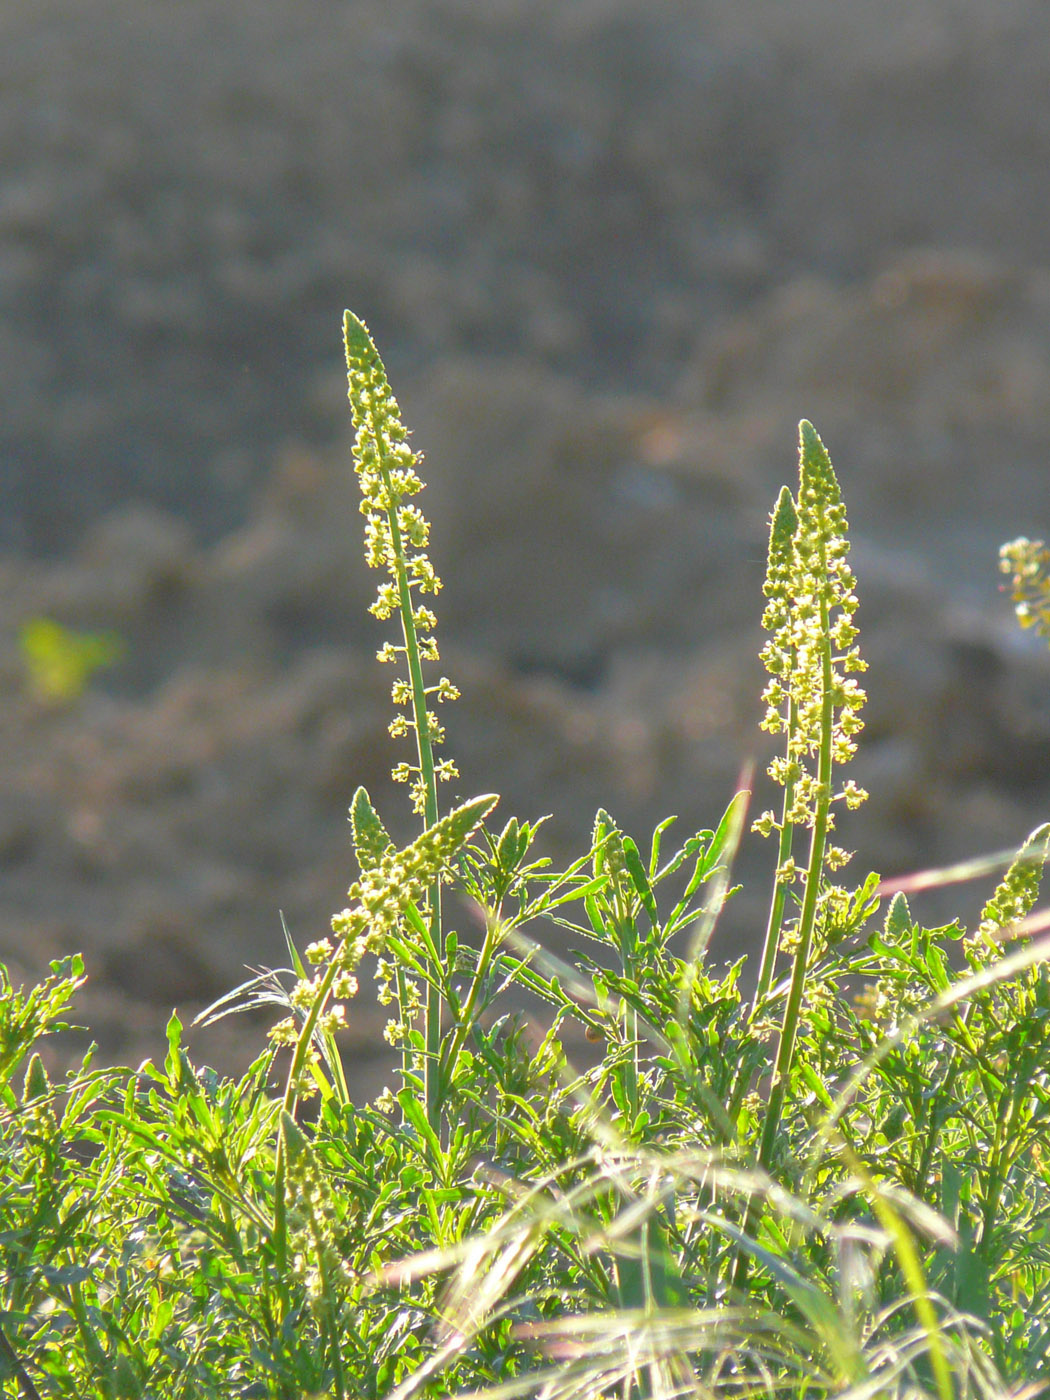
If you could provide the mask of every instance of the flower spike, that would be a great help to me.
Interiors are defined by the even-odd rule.
[[[771,678],[763,695],[768,708],[762,726],[771,732],[788,734],[784,753],[773,760],[768,773],[790,796],[782,821],[765,812],[755,826],[765,834],[788,824],[813,828],[818,804],[840,798],[853,807],[863,800],[864,791],[851,782],[838,795],[822,789],[827,779],[819,775],[821,746],[830,737],[830,763],[840,765],[854,756],[865,694],[851,675],[867,668],[856,647],[854,576],[848,564],[847,522],[839,488],[827,451],[811,423],[800,423],[800,479],[797,509],[785,487],[773,515],[763,625],[772,634],[761,655]],[[829,811],[827,825],[830,830],[834,821]]]
[[[361,511],[367,518],[365,533],[367,564],[387,572],[370,610],[381,621],[400,613],[404,645],[386,642],[376,655],[381,662],[395,662],[404,655],[408,674],[393,683],[393,703],[410,711],[396,716],[389,729],[394,738],[416,733],[417,763],[399,762],[392,771],[395,781],[410,782],[414,809],[432,825],[437,819],[436,782],[457,776],[455,765],[448,760],[435,765],[432,749],[443,740],[444,731],[428,708],[428,695],[438,702],[454,699],[459,693],[446,678],[429,687],[424,684],[422,662],[439,660],[433,612],[418,601],[418,594],[436,594],[442,585],[426,553],[430,524],[411,499],[424,487],[416,469],[419,459],[408,444],[408,435],[381,360],[364,323],[347,310],[343,320],[350,404],[356,432],[354,458],[362,494]]]

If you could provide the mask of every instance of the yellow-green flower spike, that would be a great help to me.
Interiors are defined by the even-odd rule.
[[[496,804],[496,795],[483,795],[454,810],[400,851],[388,846],[373,864],[364,870],[348,892],[350,905],[332,918],[332,930],[341,941],[335,956],[348,971],[354,969],[367,952],[381,952],[389,935],[399,924],[408,902],[421,902],[428,887],[465,843]]]
[[[394,848],[362,788],[354,800],[353,817],[362,873],[348,891],[349,906],[332,918],[332,931],[338,941],[319,940],[308,949],[308,962],[322,968],[314,977],[302,976],[289,993],[289,1001],[296,1014],[271,1029],[269,1038],[278,1046],[296,1046],[296,1056],[289,1082],[289,1095],[303,1097],[313,1092],[306,1069],[317,1061],[310,1042],[323,1015],[334,1017],[333,1026],[346,1015],[338,1001],[333,1005],[331,998],[350,998],[357,992],[356,968],[367,953],[382,953],[390,936],[400,927],[408,904],[423,902],[428,888],[472,835],[499,799],[494,795],[486,794],[456,808],[401,850]],[[418,989],[409,988],[411,996],[418,999]],[[414,1008],[402,1005],[403,1015]]]
[[[765,624],[772,636],[761,654],[772,681],[766,692],[766,729],[787,735],[784,751],[770,766],[770,775],[785,788],[781,821],[768,811],[755,824],[766,834],[779,830],[777,877],[759,976],[756,1012],[770,990],[779,952],[789,951],[793,962],[758,1158],[769,1171],[794,1058],[812,948],[818,925],[832,930],[843,893],[827,882],[827,873],[848,861],[848,853],[828,842],[835,800],[855,806],[865,795],[855,783],[833,790],[833,770],[853,756],[864,695],[851,674],[865,669],[856,647],[854,578],[848,564],[847,520],[838,484],[827,450],[812,424],[804,420],[799,425],[800,486],[793,508],[788,493],[782,492],[772,519]],[[784,922],[786,891],[801,881],[798,920],[788,929]],[[809,829],[809,854],[803,871],[792,846],[796,832],[802,827]]]
[[[761,696],[767,708],[761,727],[772,733],[793,732],[796,706],[791,691],[791,678],[796,659],[786,638],[790,628],[792,602],[791,581],[794,539],[798,526],[798,514],[790,490],[785,486],[781,491],[771,517],[767,573],[763,591],[767,600],[761,625],[773,635],[760,654],[771,678]],[[780,820],[771,809],[763,812],[751,828],[763,836],[779,831],[779,847],[774,889],[755,998],[756,1007],[769,992],[780,947],[787,889],[796,880],[796,868],[792,853],[793,830],[787,817],[794,805],[794,783],[801,770],[795,760],[780,755],[769,765],[769,775],[785,788]]]
[[[407,674],[393,683],[393,704],[410,708],[410,715],[398,715],[389,728],[395,739],[415,732],[418,751],[417,764],[398,763],[392,772],[396,781],[410,782],[413,808],[431,824],[437,819],[435,782],[457,775],[451,762],[434,763],[432,748],[443,740],[443,731],[426,708],[429,695],[441,701],[455,698],[456,690],[444,677],[436,687],[424,685],[422,662],[438,660],[434,613],[418,601],[418,594],[436,594],[442,585],[426,553],[430,525],[411,498],[424,488],[417,471],[418,459],[409,446],[407,432],[381,360],[364,323],[347,310],[343,321],[350,401],[355,429],[354,460],[362,494],[361,510],[366,516],[365,540],[367,565],[387,572],[370,610],[381,621],[400,614],[404,645],[387,642],[376,655],[383,663],[405,659]]]
[[[780,814],[764,810],[752,826],[763,837],[778,832],[777,873],[756,993],[755,1009],[772,988],[777,958],[791,937],[800,937],[807,954],[820,904],[817,888],[827,871],[841,867],[849,858],[847,851],[826,842],[834,823],[832,803],[857,807],[867,794],[852,780],[833,790],[832,770],[853,756],[864,694],[850,674],[865,669],[856,647],[854,578],[848,564],[847,519],[836,477],[826,449],[811,422],[799,424],[799,484],[797,500],[783,487],[771,517],[763,626],[770,635],[760,656],[770,677],[762,696],[766,706],[762,729],[785,736],[784,747],[769,763],[768,774],[784,790]],[[785,926],[788,891],[800,883],[808,888],[803,912],[810,926],[793,935]],[[804,827],[811,831],[811,854],[803,867],[794,848],[796,832]]]
[[[793,545],[799,517],[790,490],[783,486],[771,518],[767,573],[763,589],[767,602],[762,621],[762,627],[773,635],[762,651],[762,659],[772,678],[763,695],[768,707],[763,727],[778,733],[783,727],[782,703],[786,695],[781,679],[792,670],[793,657],[779,645],[790,620]]]
[[[863,726],[858,714],[866,697],[850,674],[866,669],[856,647],[854,578],[848,564],[847,520],[838,484],[828,453],[812,424],[804,420],[799,429],[800,478],[797,505],[784,487],[772,516],[764,625],[772,634],[761,655],[771,679],[764,693],[767,709],[762,726],[772,732],[788,732],[786,751],[770,764],[770,775],[793,794],[785,819],[795,825],[812,825],[817,802],[823,800],[813,767],[823,739],[828,684],[833,721],[831,751],[834,764],[844,763],[855,753],[855,736]],[[853,783],[847,791],[850,806],[863,799],[863,792]],[[762,831],[772,831],[778,822],[760,819]]]
[[[1050,550],[1042,540],[1032,541],[1022,537],[1002,546],[1000,553],[1000,570],[1011,577],[1011,596],[1020,626],[1033,629],[1045,640],[1050,642]]]
[[[983,908],[976,937],[993,943],[997,934],[1024,919],[1030,912],[1038,897],[1044,867],[1050,857],[1050,823],[1045,823],[1034,830],[1026,840],[991,898]]]

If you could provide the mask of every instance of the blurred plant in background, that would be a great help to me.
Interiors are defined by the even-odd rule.
[[[49,703],[66,703],[76,700],[84,691],[95,673],[116,665],[125,653],[125,641],[115,632],[77,632],[50,618],[38,616],[25,623],[20,631],[19,646],[28,688],[36,698]]]
[[[1000,571],[1010,576],[1010,591],[1020,625],[1025,628],[1033,628],[1043,638],[1050,641],[1050,551],[1042,540],[1033,541],[1022,537],[1002,546],[1000,553]]]

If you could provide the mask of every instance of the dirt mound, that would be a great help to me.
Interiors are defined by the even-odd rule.
[[[0,544],[41,552],[69,548],[91,515],[131,497],[176,511],[210,541],[244,518],[271,451],[286,437],[329,442],[337,430],[325,386],[333,361],[333,322],[351,304],[377,332],[403,388],[436,360],[459,353],[522,357],[594,385],[667,389],[707,328],[765,291],[803,273],[842,281],[873,274],[891,252],[911,245],[976,249],[1023,266],[1047,263],[1044,176],[1050,162],[1050,127],[1038,117],[1050,79],[1050,40],[1039,0],[944,0],[844,7],[836,0],[575,0],[570,6],[525,0],[404,0],[394,16],[377,0],[303,8],[289,0],[202,0],[177,7],[152,0],[38,0],[0,15],[0,251],[5,303],[0,345],[0,481],[16,505],[0,521]]]

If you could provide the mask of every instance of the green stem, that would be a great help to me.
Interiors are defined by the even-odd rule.
[[[335,978],[340,969],[340,957],[346,943],[345,937],[329,959],[298,1036],[288,1077],[282,1105],[283,1110],[290,1115],[294,1113],[296,1098],[296,1088],[322,1011],[327,1004]]]
[[[294,1113],[297,1086],[322,1011],[328,1000],[340,963],[340,955],[346,943],[344,939],[328,962],[297,1039],[281,1108],[290,1115]],[[286,1147],[283,1129],[278,1134],[274,1195],[274,1247],[279,1276],[284,1278],[287,1264],[287,1222],[285,1189]]]
[[[614,900],[614,918],[616,922],[622,974],[626,981],[637,981],[636,953],[637,937],[637,925],[628,903],[617,889]],[[622,1003],[624,1011],[624,1032],[631,1043],[631,1053],[627,1068],[627,1079],[626,1090],[631,1112],[631,1127],[638,1115],[640,1107],[639,1098],[640,1067],[639,1028],[637,1010]]]
[[[753,1016],[771,988],[780,941],[787,895],[787,885],[777,877],[774,891],[752,1011]],[[792,854],[794,827],[788,815],[793,807],[795,783],[790,777],[785,784],[777,861],[777,875]],[[792,697],[788,709],[787,734],[792,736],[797,726],[797,703]]]
[[[931,1108],[925,1141],[914,1181],[911,1188],[920,1199],[924,1199],[934,1154],[942,1128],[947,1118],[957,1076],[958,1061],[953,1058],[939,1093]]]
[[[388,465],[381,460],[380,469],[389,506],[387,512],[395,564],[402,628],[409,673],[414,724],[420,773],[424,786],[424,820],[427,828],[438,821],[437,784],[421,655],[416,631],[412,593]],[[430,1126],[437,1132],[440,1124],[439,1065],[441,1022],[441,998],[439,989],[434,983],[427,983],[423,1072],[425,1111]],[[435,880],[429,894],[429,917],[431,940],[444,962],[444,944],[442,927],[440,880]]]
[[[41,1400],[41,1397],[32,1380],[12,1346],[2,1328],[0,1328],[0,1357],[4,1360],[6,1368],[13,1377],[17,1380],[26,1400]]]
[[[947,1118],[950,1106],[954,1101],[954,1088],[959,1069],[958,1050],[953,1048],[952,1057],[942,1086],[934,1101],[930,1114],[929,1125],[915,1181],[912,1188],[921,1199],[925,1199],[925,1191],[941,1129]],[[976,1051],[969,1029],[973,1008],[972,1002],[966,1009],[962,1018],[954,1017],[956,1029],[964,1034],[968,1049]]]
[[[403,1084],[407,1084],[413,1071],[414,1062],[412,1046],[407,1032],[408,1018],[408,998],[407,981],[403,965],[398,961],[395,971],[398,1007],[400,1014],[400,1023],[403,1030],[401,1042],[401,1068]]]
[[[486,931],[476,970],[466,1000],[456,1021],[455,1029],[446,1060],[446,1078],[451,1083],[457,1061],[468,1032],[473,1024],[474,1014],[484,981],[500,941],[502,925],[497,917],[486,919]]]
[[[795,828],[789,817],[794,801],[795,781],[791,777],[785,782],[773,894],[758,978],[751,1010],[751,1021],[755,1019],[772,986],[776,963],[779,951],[788,891],[788,885],[779,878],[780,871],[792,854]],[[733,1114],[732,1105],[740,1102],[753,1083],[753,1073],[742,1063],[733,1083],[729,1098],[730,1113]],[[787,734],[792,735],[797,727],[797,702],[793,697],[788,703]]]
[[[822,688],[821,738],[818,755],[817,788],[811,844],[791,979],[760,1143],[759,1162],[763,1169],[770,1172],[795,1055],[799,1022],[812,941],[827,838],[831,795],[834,704],[832,658],[827,601],[822,598],[820,619]],[[747,1278],[748,1255],[742,1250],[737,1257],[733,1281],[742,1290]],[[743,1229],[747,1234],[757,1222],[758,1208],[753,1196],[746,1211]]]
[[[996,1115],[996,1130],[994,1146],[990,1158],[990,1170],[982,1212],[981,1234],[977,1244],[981,1253],[986,1254],[997,1214],[999,1203],[1009,1170],[1009,1146],[1018,1141],[1018,1121],[1024,1102],[1024,1094],[1017,1092],[1016,1080],[1013,1087],[1013,1100],[1005,1123],[1001,1109]],[[1008,1085],[1003,1086],[1003,1097],[1008,1091]]]
[[[769,1171],[794,1059],[799,1022],[815,922],[827,837],[831,795],[834,701],[831,650],[827,603],[821,602],[822,656],[822,700],[821,737],[818,760],[817,791],[811,845],[791,979],[760,1148],[760,1164]]]

